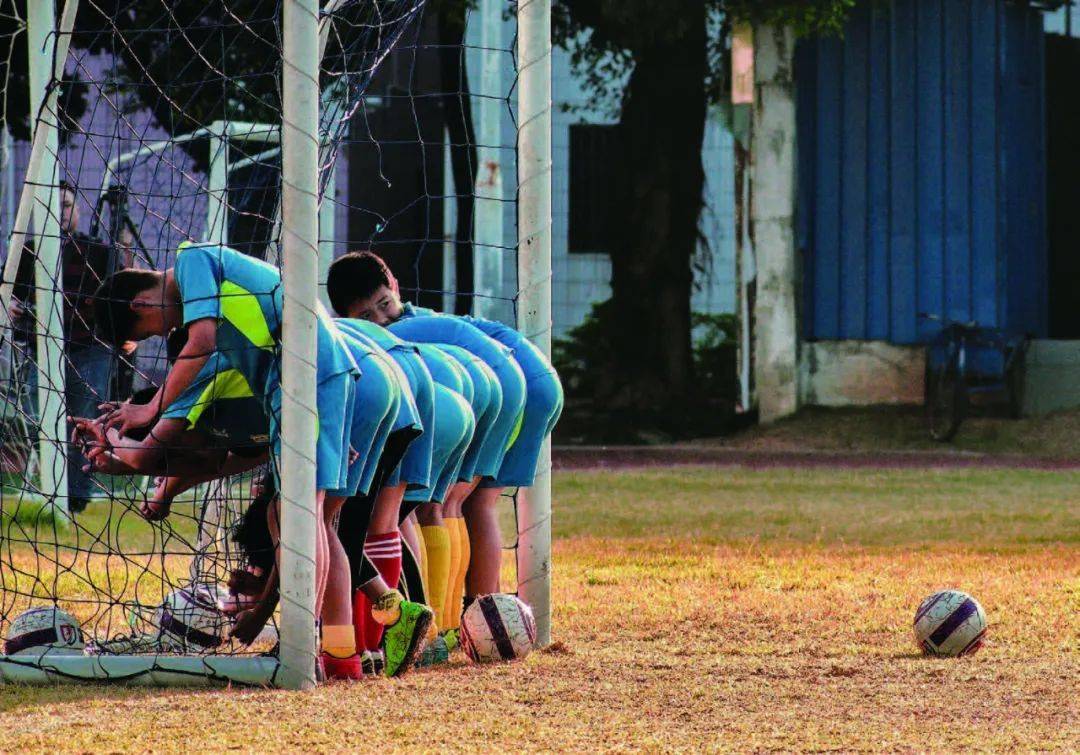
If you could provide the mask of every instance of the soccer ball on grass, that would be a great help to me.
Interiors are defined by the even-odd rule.
[[[471,661],[478,663],[515,660],[525,658],[534,647],[536,636],[536,625],[531,609],[513,594],[491,594],[478,597],[463,614],[460,635],[462,648]]]
[[[942,657],[956,657],[974,654],[982,647],[987,629],[986,615],[981,605],[967,593],[957,590],[942,590],[925,598],[918,608],[914,620],[915,638],[920,648],[925,654]]]

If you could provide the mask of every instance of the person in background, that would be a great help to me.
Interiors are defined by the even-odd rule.
[[[35,311],[36,289],[44,282],[61,281],[63,296],[63,342],[65,373],[65,414],[78,417],[95,416],[97,406],[113,398],[110,393],[116,362],[112,349],[94,337],[93,296],[99,285],[117,264],[113,246],[79,231],[80,213],[74,188],[65,181],[59,184],[60,198],[60,270],[46,270],[37,257],[32,244],[27,244],[19,266],[9,312],[13,326],[15,351],[19,356],[23,398],[22,406],[32,428],[38,415],[36,321],[43,315]],[[68,509],[73,513],[83,512],[91,499],[108,497],[108,491],[96,482],[92,474],[82,471],[87,461],[78,447],[72,444],[67,447]]]

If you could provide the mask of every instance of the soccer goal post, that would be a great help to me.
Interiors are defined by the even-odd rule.
[[[30,112],[0,112],[0,127],[15,142],[1,187],[22,184],[0,218],[7,233],[0,313],[0,448],[39,448],[36,463],[0,453],[0,682],[108,681],[147,685],[244,684],[304,689],[314,685],[318,644],[316,605],[316,332],[328,264],[345,250],[374,249],[389,260],[409,297],[421,307],[449,300],[453,309],[514,324],[548,356],[551,344],[551,0],[466,0],[448,16],[416,0],[127,0],[103,4],[32,2],[30,12],[0,30],[0,61],[23,34],[30,46]],[[84,455],[94,443],[75,432],[67,417],[95,417],[104,402],[156,394],[181,351],[172,336],[119,345],[101,339],[94,326],[99,282],[120,266],[167,271],[189,243],[226,245],[280,268],[282,280],[252,294],[274,301],[281,331],[267,348],[281,371],[280,409],[254,412],[279,421],[279,451],[257,472],[225,475],[223,466],[199,468],[186,492],[167,497],[147,467],[91,472]],[[514,497],[517,591],[534,609],[540,646],[550,642],[551,456],[545,445],[534,486]],[[249,646],[232,639],[235,574],[272,566],[279,554],[280,601],[263,634]],[[279,519],[260,513],[266,540],[254,545],[240,537],[265,475],[277,484]],[[210,430],[166,449],[189,464],[221,464]],[[172,502],[166,518],[150,522],[141,514],[160,497]],[[511,487],[504,496],[506,536],[511,535]],[[270,423],[254,442],[266,452]],[[9,76],[3,87],[26,86],[20,76]]]
[[[552,301],[552,272],[551,249],[552,219],[551,191],[552,181],[551,124],[552,91],[551,84],[551,0],[523,0],[517,4],[518,21],[517,54],[519,70],[518,117],[518,327],[549,359],[551,355]],[[551,623],[551,438],[543,445],[534,486],[518,495],[518,593],[532,607],[537,625],[537,644],[542,647],[550,643]]]

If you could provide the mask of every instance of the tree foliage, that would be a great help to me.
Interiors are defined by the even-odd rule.
[[[37,113],[30,113],[29,68],[29,55],[26,22],[27,0],[0,0],[0,79],[3,83],[2,98],[3,113],[7,127],[14,138],[25,141],[30,139],[32,130],[31,124]],[[88,87],[69,72],[61,82],[58,107],[59,134],[62,143],[66,140],[86,111]]]

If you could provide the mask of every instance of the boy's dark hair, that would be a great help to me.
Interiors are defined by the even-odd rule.
[[[396,279],[384,260],[372,251],[348,252],[332,263],[329,269],[327,283],[328,297],[335,312],[340,316],[344,316],[349,305],[357,300],[371,297],[380,286],[396,287]]]
[[[272,476],[267,474],[262,483],[262,492],[253,500],[243,516],[234,526],[232,533],[233,542],[237,544],[250,566],[261,567],[267,574],[274,565],[275,548],[269,529],[267,518],[269,506],[277,493]]]
[[[118,345],[129,339],[136,318],[131,306],[132,301],[137,294],[163,284],[159,274],[151,271],[128,268],[116,272],[106,277],[93,296],[93,313],[96,333],[99,338],[109,344]]]

